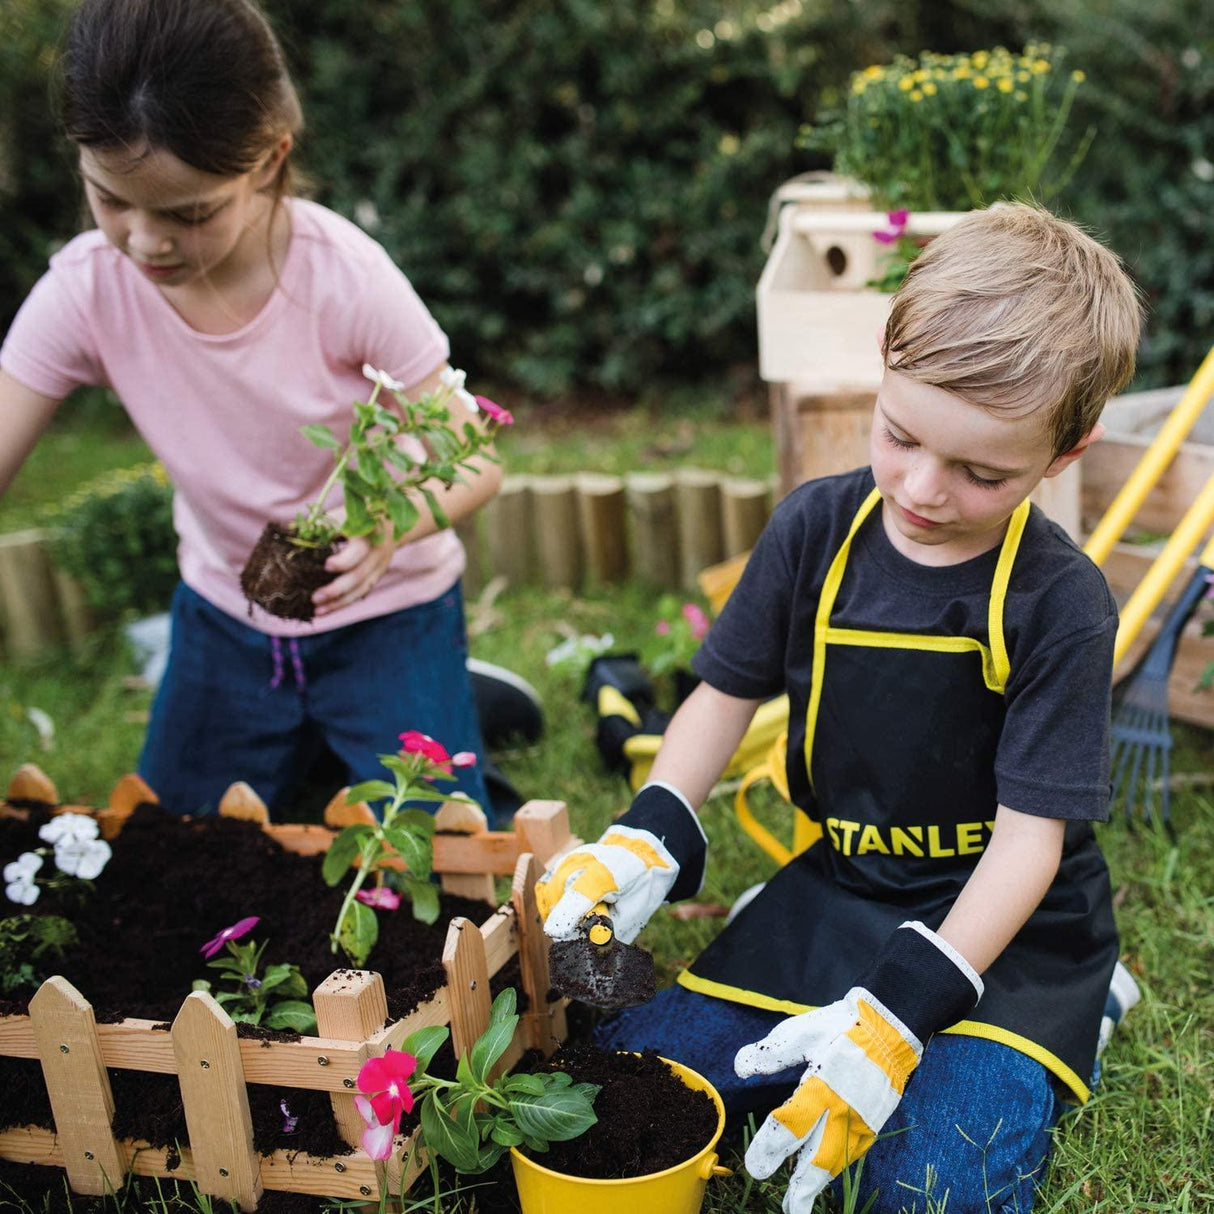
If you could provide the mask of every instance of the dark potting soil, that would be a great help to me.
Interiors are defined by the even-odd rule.
[[[310,621],[315,614],[311,596],[315,590],[333,580],[336,575],[325,570],[325,561],[336,549],[332,543],[319,548],[303,547],[291,541],[291,529],[270,521],[265,527],[240,576],[241,588],[247,599],[277,617]]]
[[[113,844],[113,857],[82,899],[69,888],[45,890],[28,914],[61,914],[75,924],[80,942],[44,969],[64,976],[93,1004],[98,1022],[114,1022],[128,1016],[161,1021],[166,1032],[196,978],[214,978],[199,950],[206,940],[243,917],[256,914],[261,920],[247,938],[266,942],[262,964],[298,964],[311,990],[341,966],[327,939],[344,893],[323,883],[320,856],[304,857],[285,851],[254,823],[217,817],[183,820],[151,805],[136,809]],[[487,903],[443,894],[439,922],[429,926],[416,921],[405,907],[392,914],[378,913],[380,937],[366,964],[383,975],[391,1019],[401,1018],[432,995],[445,981],[441,955],[449,919],[463,915],[479,925],[495,912]],[[256,1149],[265,1154],[281,1148],[326,1156],[349,1151],[336,1133],[327,1093],[254,1084],[249,1089]],[[169,1147],[188,1138],[175,1077],[111,1068],[116,1135]],[[0,1129],[27,1124],[53,1127],[39,1062],[0,1056]],[[43,846],[36,832],[49,815],[46,806],[33,806],[25,819],[0,816],[0,860]],[[495,975],[492,992],[518,983],[517,961]],[[27,998],[0,1001],[0,1015],[27,1012]],[[295,1039],[298,1035],[241,1026],[240,1035]],[[43,1177],[60,1175],[40,1168]]]

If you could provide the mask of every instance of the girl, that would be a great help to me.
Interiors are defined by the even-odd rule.
[[[383,248],[338,214],[292,195],[290,155],[304,120],[279,44],[253,0],[84,0],[72,18],[63,53],[63,110],[95,226],[57,253],[17,316],[0,352],[0,493],[6,488],[64,396],[80,384],[110,385],[172,479],[182,581],[173,599],[170,661],[155,702],[138,769],[168,807],[183,814],[213,808],[230,782],[245,779],[275,811],[318,741],[328,744],[355,783],[382,775],[378,754],[396,751],[401,730],[419,729],[454,751],[482,749],[467,671],[460,580],[465,555],[453,531],[439,529],[428,511],[398,547],[386,538],[351,539],[327,563],[336,578],[314,594],[315,620],[307,625],[249,611],[238,576],[266,520],[290,521],[321,488],[332,458],[299,435],[301,425],[322,422],[341,435],[350,424],[350,402],[371,391],[361,371],[366,363],[403,382],[410,397],[436,388],[447,365],[448,340]],[[456,522],[490,499],[501,481],[497,464],[480,458],[477,475],[439,495],[447,517]],[[459,769],[459,787],[488,809],[479,767]]]

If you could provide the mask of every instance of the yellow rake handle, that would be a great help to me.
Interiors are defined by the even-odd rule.
[[[1119,663],[1183,566],[1185,561],[1214,524],[1214,476],[1211,476],[1122,610],[1114,651],[1114,667]],[[1214,541],[1210,542],[1200,558],[1202,566],[1209,567],[1214,563]]]
[[[1139,510],[1196,421],[1214,390],[1214,349],[1212,347],[1183,395],[1084,545],[1084,551],[1098,566],[1102,564]]]

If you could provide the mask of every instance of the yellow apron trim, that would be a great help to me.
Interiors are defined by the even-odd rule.
[[[1010,672],[1010,664],[1006,649],[1003,626],[1004,608],[1013,565],[1031,508],[1029,500],[1025,499],[1016,509],[1011,517],[994,574],[988,608],[988,634],[997,685],[994,689],[1003,694]]]
[[[804,751],[807,775],[812,789],[813,785],[812,757],[814,736],[824,678],[823,674],[826,651],[826,636],[835,599],[841,585],[852,540],[869,513],[881,500],[880,490],[874,487],[858,511],[843,542],[832,561],[825,578],[816,615],[813,644],[810,699],[807,706]]]
[[[984,683],[991,690],[1002,695],[1005,687],[1006,676],[1000,681],[991,651],[976,639],[963,636],[941,636],[920,634],[890,633],[829,627],[825,635],[826,643],[946,653],[978,652],[981,656]]]
[[[1037,1061],[1068,1087],[1082,1105],[1089,1100],[1092,1092],[1075,1071],[1053,1053],[1027,1038],[1009,1030],[975,1021],[964,1020],[942,1031],[946,1033],[977,1037],[1005,1045]],[[814,1009],[812,1005],[776,998],[700,977],[684,969],[676,976],[679,984],[692,991],[759,1009],[794,1015]]]
[[[813,786],[813,744],[824,678],[827,643],[869,644],[875,647],[904,648],[941,652],[975,650],[981,654],[984,681],[991,690],[1003,695],[1010,670],[1003,629],[1003,612],[1012,569],[1031,507],[1028,498],[1020,504],[1010,518],[992,581],[988,607],[989,650],[971,638],[924,636],[831,628],[830,617],[844,576],[852,539],[882,496],[875,486],[859,509],[827,572],[815,619],[810,694],[806,712],[805,763],[811,790]],[[894,638],[902,638],[903,643],[895,644]]]

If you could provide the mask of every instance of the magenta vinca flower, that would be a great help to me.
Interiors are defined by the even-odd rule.
[[[375,1160],[390,1158],[394,1136],[398,1132],[402,1113],[412,1111],[414,1102],[412,1092],[406,1081],[414,1074],[417,1062],[416,1056],[389,1048],[382,1057],[369,1059],[360,1070],[357,1079],[357,1086],[361,1094],[355,1097],[355,1104],[367,1127],[362,1136],[362,1144],[369,1157]]]
[[[398,909],[401,901],[400,894],[385,886],[376,888],[359,890],[355,896],[357,900],[369,906],[391,911]]]
[[[910,212],[905,209],[887,212],[887,219],[890,226],[886,229],[872,232],[874,239],[885,244],[893,244],[904,234],[908,225]]]
[[[399,739],[402,745],[402,751],[408,754],[420,754],[432,763],[441,765],[451,762],[451,757],[444,746],[431,737],[416,730],[410,730],[400,734]]]
[[[507,410],[490,399],[481,395],[476,395],[475,400],[480,410],[484,412],[489,418],[500,425],[512,425],[514,421],[513,415]]]
[[[695,603],[686,603],[682,606],[681,614],[690,627],[691,633],[694,639],[701,640],[709,630],[709,620],[705,612]]]
[[[208,959],[214,957],[223,947],[229,941],[238,939],[248,934],[259,921],[259,916],[252,916],[241,919],[236,923],[224,929],[201,947],[199,951]]]

